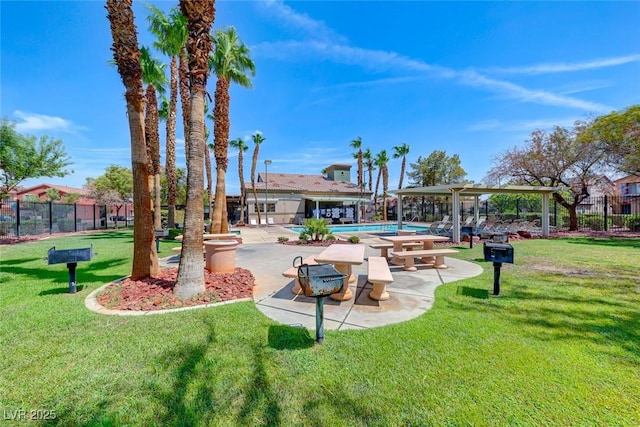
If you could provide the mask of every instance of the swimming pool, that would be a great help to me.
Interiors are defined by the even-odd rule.
[[[329,229],[333,234],[338,233],[373,232],[397,232],[398,228],[397,223],[384,223],[382,224],[366,224],[344,225],[330,225]],[[422,231],[424,232],[428,230],[428,227],[424,226],[420,226],[403,224],[403,230],[415,230],[418,232]],[[303,227],[292,227],[289,229],[299,234],[303,229]]]

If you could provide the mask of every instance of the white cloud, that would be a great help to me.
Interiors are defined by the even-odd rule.
[[[491,119],[483,120],[469,126],[466,130],[471,132],[484,131],[490,131],[498,129],[504,132],[530,132],[536,129],[550,129],[556,126],[571,128],[579,117],[570,117],[568,118],[560,118],[546,119],[511,121],[503,121],[496,119]]]
[[[626,56],[596,59],[588,61],[569,63],[548,63],[536,64],[528,66],[519,67],[491,68],[484,71],[493,73],[520,74],[532,75],[537,74],[567,72],[571,72],[616,66],[636,62],[640,62],[640,54],[634,54]]]
[[[26,112],[19,110],[15,110],[12,115],[16,118],[16,131],[22,133],[26,133],[44,131],[62,131],[70,133],[76,133],[80,128],[74,125],[71,121],[58,117],[39,114]]]
[[[346,45],[343,38],[337,35],[322,22],[316,21],[306,15],[300,14],[279,1],[269,1],[266,5],[278,12],[277,17],[287,23],[306,28],[310,34],[317,36],[315,40],[264,42],[252,47],[254,53],[277,59],[285,60],[309,58],[315,60],[322,58],[345,64],[360,66],[378,71],[423,72],[436,78],[454,79],[465,85],[476,87],[493,92],[505,97],[531,103],[578,109],[591,112],[607,112],[614,109],[608,106],[544,90],[531,90],[505,80],[493,79],[473,70],[460,71],[444,67],[434,66],[423,61],[410,58],[394,52],[359,48]],[[583,69],[617,65],[640,60],[640,55],[631,55],[624,57],[597,60],[575,64],[551,64],[520,68],[520,70],[542,70],[573,71]]]
[[[460,78],[462,82],[471,86],[475,86],[488,89],[510,98],[517,99],[521,101],[581,109],[582,110],[594,112],[607,112],[615,109],[605,105],[566,96],[556,94],[542,90],[531,90],[507,81],[493,79],[480,74],[472,70],[459,73]]]

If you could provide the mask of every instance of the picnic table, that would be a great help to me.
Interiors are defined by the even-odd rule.
[[[319,263],[331,263],[340,272],[346,275],[348,279],[341,292],[330,295],[332,299],[340,301],[348,300],[352,297],[352,293],[347,284],[352,283],[356,280],[352,272],[352,265],[361,265],[364,261],[365,245],[361,244],[332,244],[319,254],[315,256],[315,261]]]
[[[423,242],[423,250],[428,250],[433,249],[435,241],[447,241],[450,239],[444,236],[426,235],[402,235],[400,236],[379,236],[381,240],[392,242],[394,252],[401,252],[403,249],[402,244],[408,242]],[[394,256],[390,262],[395,265],[404,265],[404,261]],[[431,257],[425,257],[422,262],[429,262],[434,259]]]

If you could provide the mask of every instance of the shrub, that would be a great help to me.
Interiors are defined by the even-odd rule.
[[[335,241],[336,239],[336,237],[332,234],[331,233],[326,236],[325,240]]]
[[[289,238],[285,236],[279,236],[277,240],[278,240],[279,243],[284,243],[290,240],[289,239]]]
[[[62,232],[71,232],[75,231],[73,219],[67,218],[61,218],[56,221],[59,231]]]
[[[322,241],[326,235],[330,235],[330,232],[327,224],[323,218],[311,218],[306,220],[303,226],[303,230],[301,234],[305,234],[310,237],[315,241]]]
[[[44,233],[44,221],[35,219],[37,220],[31,220],[21,221],[20,231],[22,235],[38,235]]]
[[[304,232],[303,232],[299,234],[298,240],[298,244],[308,244],[309,236],[309,235]]]
[[[609,216],[609,217],[613,226],[620,227],[624,226],[625,222],[625,215],[615,214],[613,214]]]
[[[592,230],[597,231],[601,231],[603,228],[602,220],[601,222],[599,219],[592,218],[585,220],[585,225]]]
[[[173,240],[179,235],[182,235],[183,231],[182,229],[172,228],[169,229],[168,239]]]
[[[348,241],[351,243],[356,244],[354,243],[359,243],[360,240],[359,237],[354,235],[354,236],[349,237]]]
[[[627,217],[625,223],[626,223],[626,227],[631,231],[636,232],[640,231],[640,215],[635,214],[637,215],[632,215]]]

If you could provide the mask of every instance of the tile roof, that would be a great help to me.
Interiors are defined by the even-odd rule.
[[[256,188],[265,189],[265,177],[268,177],[268,189],[275,191],[297,191],[311,193],[340,193],[357,194],[359,190],[356,184],[349,182],[333,181],[322,175],[287,174],[283,173],[269,173],[267,174],[259,173]],[[363,194],[371,194],[366,189]],[[249,182],[246,187],[250,188],[251,184]]]

